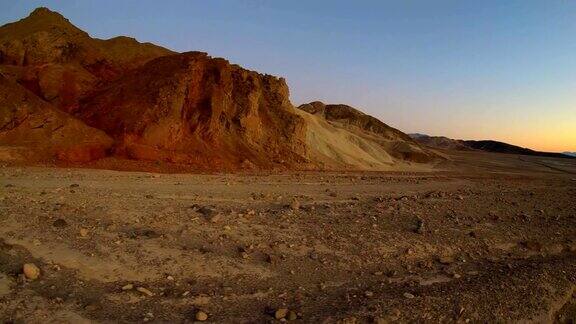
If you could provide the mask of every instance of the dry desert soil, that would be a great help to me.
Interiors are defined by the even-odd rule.
[[[284,321],[314,323],[459,322],[575,322],[576,313],[576,163],[569,160],[471,152],[445,152],[452,160],[430,172],[293,172],[274,174],[172,174],[4,165],[0,170],[0,323],[175,322],[262,323]],[[32,263],[40,270],[39,277],[23,275],[23,264]]]

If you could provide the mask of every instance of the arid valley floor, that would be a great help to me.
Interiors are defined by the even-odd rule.
[[[353,323],[398,321],[403,322],[506,322],[510,321],[569,322],[576,318],[576,162],[501,154],[452,152],[452,162],[431,173],[333,173],[297,172],[263,175],[237,174],[196,175],[6,166],[0,169],[0,320],[7,322],[193,322],[198,311],[206,312],[209,322],[251,323],[276,321],[275,315],[300,322]],[[33,263],[41,270],[39,278],[31,281],[22,276],[22,264]]]

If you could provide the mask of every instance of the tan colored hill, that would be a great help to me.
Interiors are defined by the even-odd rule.
[[[57,158],[64,161],[83,162],[88,161],[105,156],[113,141],[103,131],[89,127],[80,121],[46,103],[21,86],[0,75],[0,158],[7,159],[43,160]]]
[[[439,159],[439,156],[428,150],[423,148],[404,133],[387,125],[374,117],[365,114],[347,105],[329,105],[319,102],[313,102],[298,107],[307,122],[307,142],[310,149],[310,156],[311,160],[320,162],[324,168],[340,168],[374,170],[393,170],[414,168],[416,163],[427,163]]]

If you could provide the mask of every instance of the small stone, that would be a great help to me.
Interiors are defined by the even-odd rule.
[[[197,311],[195,315],[195,319],[198,321],[206,321],[208,318],[208,314],[206,312],[199,310],[201,311]]]
[[[86,306],[85,305],[84,309],[89,312],[95,311],[98,310],[99,307],[97,305],[93,304],[90,304]]]
[[[23,265],[23,272],[26,278],[30,280],[34,280],[38,278],[40,275],[40,269],[33,263],[27,263]]]
[[[80,236],[83,237],[87,237],[89,233],[88,229],[82,228],[80,230]]]
[[[197,207],[197,212],[203,215],[208,218],[212,217],[218,213],[216,209],[204,206],[202,207]]]
[[[298,317],[297,313],[296,312],[291,310],[290,312],[289,310],[287,317],[286,317],[289,321],[293,321],[297,319]]]
[[[293,200],[290,205],[290,207],[291,209],[297,211],[295,210],[299,210],[301,206],[300,205],[299,201],[297,199],[293,199]]]
[[[54,227],[59,228],[63,228],[68,226],[68,223],[63,219],[56,219],[52,224]]]
[[[289,311],[289,310],[285,308],[281,308],[276,310],[274,315],[277,320],[278,318],[278,320],[286,317]]]
[[[274,255],[268,254],[266,254],[265,257],[266,262],[270,264],[274,264],[277,263],[278,259]]]
[[[170,275],[168,275],[166,279],[170,281],[174,281],[174,277]]]
[[[373,297],[374,295],[375,294],[371,291],[365,291],[365,293],[364,293],[366,297]]]
[[[454,262],[454,258],[451,256],[440,256],[438,259],[438,261],[442,264],[446,265],[450,264]]]
[[[424,234],[425,232],[425,224],[423,220],[422,219],[418,219],[417,222],[417,226],[415,230],[416,233],[420,234]]]
[[[404,297],[410,299],[412,299],[416,297],[412,294],[407,292],[403,294]]]
[[[136,290],[150,297],[154,296],[154,293],[153,293],[149,290],[143,287],[138,287]]]
[[[133,284],[128,284],[126,285],[121,288],[123,291],[132,290],[134,288]]]

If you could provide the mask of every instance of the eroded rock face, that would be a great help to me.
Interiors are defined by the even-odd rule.
[[[301,110],[327,121],[332,127],[349,132],[351,136],[345,136],[349,142],[345,149],[330,144],[330,149],[325,149],[323,155],[334,155],[330,158],[342,161],[347,160],[344,156],[351,155],[367,154],[368,158],[364,158],[364,162],[357,164],[363,168],[373,165],[380,169],[379,162],[385,165],[395,164],[394,160],[425,163],[441,158],[439,156],[416,143],[410,136],[394,128],[387,125],[376,118],[366,114],[350,106],[339,104],[326,104],[316,101],[297,107]],[[329,145],[316,143],[312,146],[320,146]],[[315,135],[313,139],[317,140],[320,136]]]
[[[171,54],[172,52],[161,47],[146,43],[142,44],[128,37],[118,37],[108,40],[93,39],[85,32],[77,28],[61,15],[46,8],[37,8],[27,18],[0,27],[0,70],[7,77],[19,83],[37,95],[65,111],[73,109],[86,93],[96,88],[102,83],[116,79],[125,73],[159,56]]]
[[[258,167],[291,166],[303,162],[306,152],[304,137],[304,122],[295,112],[294,107],[290,104],[288,87],[283,79],[246,70],[219,58],[213,58],[204,53],[191,52],[158,58],[114,82],[83,102],[76,116],[92,126],[103,130],[115,138],[118,144],[116,153],[137,159],[160,160],[193,164],[202,167],[237,168],[243,164],[252,164]]]
[[[27,154],[20,158],[47,159],[56,159],[73,162],[85,162],[104,157],[113,144],[113,140],[102,131],[87,126],[82,122],[51,106],[18,84],[6,78],[0,74],[0,145],[17,149],[24,147]]]

